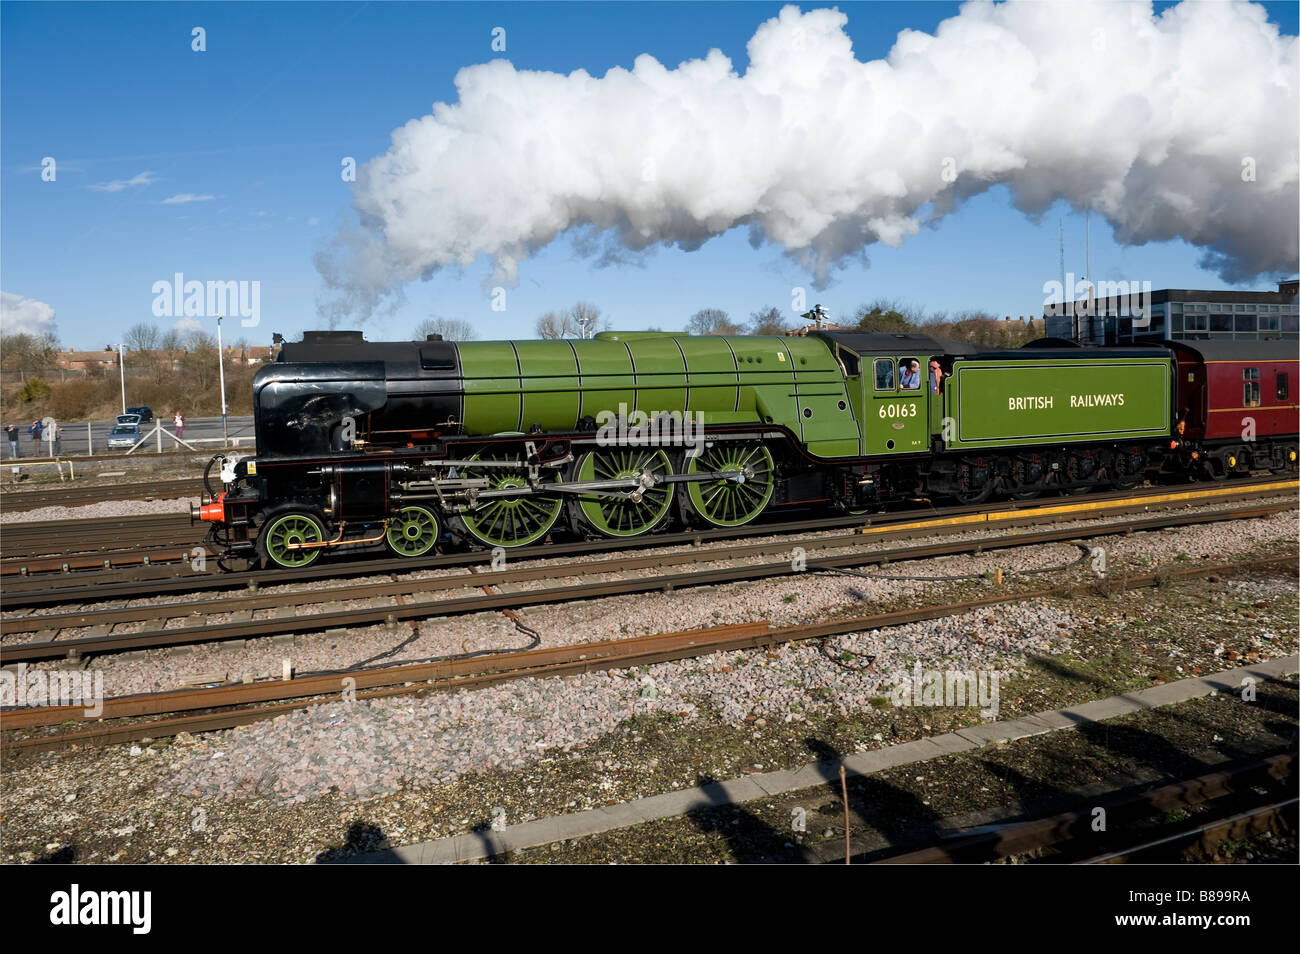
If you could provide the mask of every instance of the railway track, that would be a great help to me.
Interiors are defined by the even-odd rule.
[[[0,512],[23,512],[50,506],[74,507],[106,501],[170,499],[184,497],[197,497],[203,489],[202,481],[194,478],[182,478],[152,481],[125,481],[108,484],[89,484],[85,486],[63,487],[41,490],[8,491],[0,492]]]
[[[1050,860],[1094,864],[1143,860],[1155,850],[1202,840],[1229,825],[1234,831],[1263,830],[1262,825],[1295,810],[1294,784],[1295,756],[1291,751],[1259,759],[1242,760],[1222,769],[1139,792],[1121,792],[1106,798],[1082,797],[1085,807],[1051,815],[986,826],[966,835],[958,835],[926,848],[872,859],[876,864],[924,864],[985,863],[1052,850]],[[1210,821],[1163,826],[1150,820],[1166,814],[1218,804],[1224,807],[1212,807]],[[1103,854],[1095,854],[1099,836],[1093,825],[1097,809],[1104,809],[1107,820],[1105,838],[1111,844]]]
[[[324,562],[303,570],[220,572],[213,560],[201,570],[194,569],[193,548],[201,543],[203,529],[189,526],[187,517],[155,514],[155,518],[111,518],[101,521],[61,521],[44,524],[11,524],[3,528],[0,577],[5,579],[8,606],[31,606],[97,598],[92,589],[117,597],[198,590],[210,587],[233,588],[255,582],[294,582],[368,573],[387,573],[482,564],[488,557],[485,551],[452,552],[415,559],[372,556],[368,559]],[[1293,480],[1264,479],[1192,489],[1147,488],[1142,490],[1022,502],[909,510],[870,515],[756,523],[740,528],[691,530],[639,538],[564,542],[519,551],[522,559],[707,542],[761,535],[904,523],[924,514],[927,518],[957,518],[1043,513],[1056,508],[1063,513],[1077,513],[1097,505],[1130,500],[1135,511],[1156,504],[1234,499],[1270,492],[1293,492],[1300,484]],[[166,545],[131,551],[130,546],[166,535]],[[59,557],[33,559],[45,553],[58,551]]]
[[[33,523],[9,523],[0,528],[0,576],[18,577],[44,573],[55,575],[73,570],[122,564],[121,554],[132,551],[126,565],[142,566],[177,558],[176,554],[202,542],[205,528],[191,525],[187,516],[174,514],[146,514],[127,517],[89,518]]]
[[[285,632],[309,632],[556,603],[585,599],[742,582],[796,574],[791,557],[794,547],[801,547],[809,570],[835,570],[1036,545],[1084,540],[1094,537],[1265,516],[1292,508],[1288,502],[1244,507],[1227,512],[1169,514],[1132,520],[987,537],[951,539],[938,543],[873,550],[862,549],[866,535],[853,533],[732,546],[725,550],[697,549],[577,563],[566,569],[547,564],[480,573],[471,572],[426,579],[388,579],[324,589],[316,587],[129,607],[5,617],[2,628],[9,642],[0,644],[0,663],[7,664],[276,635]],[[694,564],[758,559],[779,555],[779,561],[689,569]],[[525,590],[520,585],[569,576],[577,582]],[[58,631],[90,627],[92,635],[58,639]],[[366,609],[341,609],[343,601],[379,601]],[[112,634],[112,628],[123,624],[142,628],[130,633]],[[34,634],[39,638],[15,643],[12,636]],[[217,614],[228,615],[229,622],[211,622]]]
[[[482,687],[521,678],[550,677],[629,667],[834,636],[940,618],[1000,604],[1067,595],[1091,590],[1096,584],[1069,583],[971,600],[778,628],[764,622],[737,624],[681,632],[437,660],[421,663],[334,671],[290,679],[111,698],[92,717],[82,706],[39,706],[0,713],[4,751],[10,755],[45,751],[71,745],[106,744],[231,728],[337,699],[346,688],[362,699]],[[1137,575],[1110,582],[1116,588],[1135,589],[1226,573],[1294,564],[1290,556]]]

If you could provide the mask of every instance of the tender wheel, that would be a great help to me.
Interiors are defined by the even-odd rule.
[[[318,544],[325,540],[324,527],[319,519],[305,512],[289,512],[273,516],[264,526],[258,536],[258,548],[266,559],[275,565],[290,569],[306,567],[316,561],[324,548],[316,546],[303,548],[302,544]]]
[[[610,537],[630,537],[652,531],[666,519],[675,495],[675,486],[670,483],[659,483],[629,495],[626,490],[606,494],[585,494],[577,497],[577,508],[585,524],[601,534]],[[660,480],[672,474],[671,462],[663,451],[655,448],[608,448],[589,452],[580,460],[576,472],[578,481],[608,480],[640,477],[644,473]]]
[[[460,518],[465,530],[474,538],[489,547],[516,547],[530,544],[544,538],[560,516],[563,501],[557,496],[531,495],[490,498],[472,509],[461,513]],[[487,479],[491,490],[527,487],[527,479],[521,471],[492,468],[476,468],[471,465],[464,468],[462,474],[466,479]],[[488,449],[477,453],[470,460],[519,461],[522,457],[513,451]],[[545,475],[544,480],[559,481],[560,474]]]
[[[953,496],[958,503],[965,505],[979,504],[987,501],[992,494],[994,487],[993,475],[988,465],[982,459],[973,466],[965,462],[960,466],[957,476],[957,486]]]
[[[1045,488],[1045,471],[1043,465],[1039,462],[1027,460],[1016,460],[1011,467],[1011,486],[1006,490],[1011,499],[1025,501],[1034,499],[1041,496]],[[1037,475],[1033,478],[1029,476],[1032,472]]]
[[[1111,482],[1116,489],[1127,491],[1135,488],[1142,484],[1144,477],[1143,472],[1131,473],[1123,472],[1118,462],[1111,469]]]
[[[439,539],[439,523],[436,516],[428,509],[416,506],[410,506],[397,511],[390,517],[386,538],[389,549],[398,556],[415,558],[425,555],[433,549]]]
[[[1295,470],[1297,465],[1297,451],[1295,447],[1288,447],[1280,452],[1280,466],[1270,468],[1270,473],[1277,475],[1281,475]]]
[[[688,459],[686,473],[742,471],[749,469],[750,476],[689,482],[687,486],[687,498],[694,513],[707,523],[719,527],[735,527],[748,523],[762,513],[772,498],[775,485],[773,457],[766,447],[756,442],[716,442],[699,455]]]

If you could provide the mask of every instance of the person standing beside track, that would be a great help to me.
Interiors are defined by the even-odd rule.
[[[21,458],[18,427],[10,423],[5,429],[6,436],[8,440],[11,459]]]

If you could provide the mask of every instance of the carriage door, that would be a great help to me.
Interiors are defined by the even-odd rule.
[[[897,355],[871,357],[869,407],[864,419],[867,455],[924,453],[928,448],[928,360],[926,356]]]

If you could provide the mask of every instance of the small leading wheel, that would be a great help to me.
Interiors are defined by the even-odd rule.
[[[669,512],[676,491],[673,484],[660,482],[648,487],[604,493],[588,493],[577,497],[578,509],[585,523],[603,535],[611,537],[631,537],[651,531],[661,523]],[[577,481],[591,481],[639,478],[644,473],[660,481],[673,472],[667,454],[657,448],[602,448],[584,455],[577,468]]]
[[[772,498],[775,485],[773,457],[765,446],[756,442],[720,442],[706,448],[700,455],[689,458],[686,470],[688,474],[715,472],[743,472],[734,477],[721,477],[687,483],[687,497],[694,512],[705,522],[718,527],[735,527],[748,523],[762,513]]]
[[[306,567],[316,561],[324,548],[319,546],[303,546],[324,543],[324,528],[320,520],[308,513],[293,511],[273,516],[262,529],[258,537],[258,545],[264,556],[273,564],[290,569]]]
[[[459,515],[465,530],[478,541],[490,547],[512,547],[523,546],[543,539],[557,520],[562,509],[560,496],[524,493],[516,496],[493,497]],[[467,479],[486,479],[489,483],[488,490],[508,490],[514,488],[528,488],[524,470],[515,468],[477,467],[471,464],[462,469],[462,476]],[[511,450],[488,449],[474,454],[470,461],[522,462],[521,456]],[[542,480],[552,482],[559,480],[559,473],[548,473]]]
[[[391,515],[386,535],[386,541],[389,548],[395,555],[412,558],[423,556],[433,549],[439,537],[439,524],[436,516],[427,508],[416,506],[411,506],[400,509]]]

